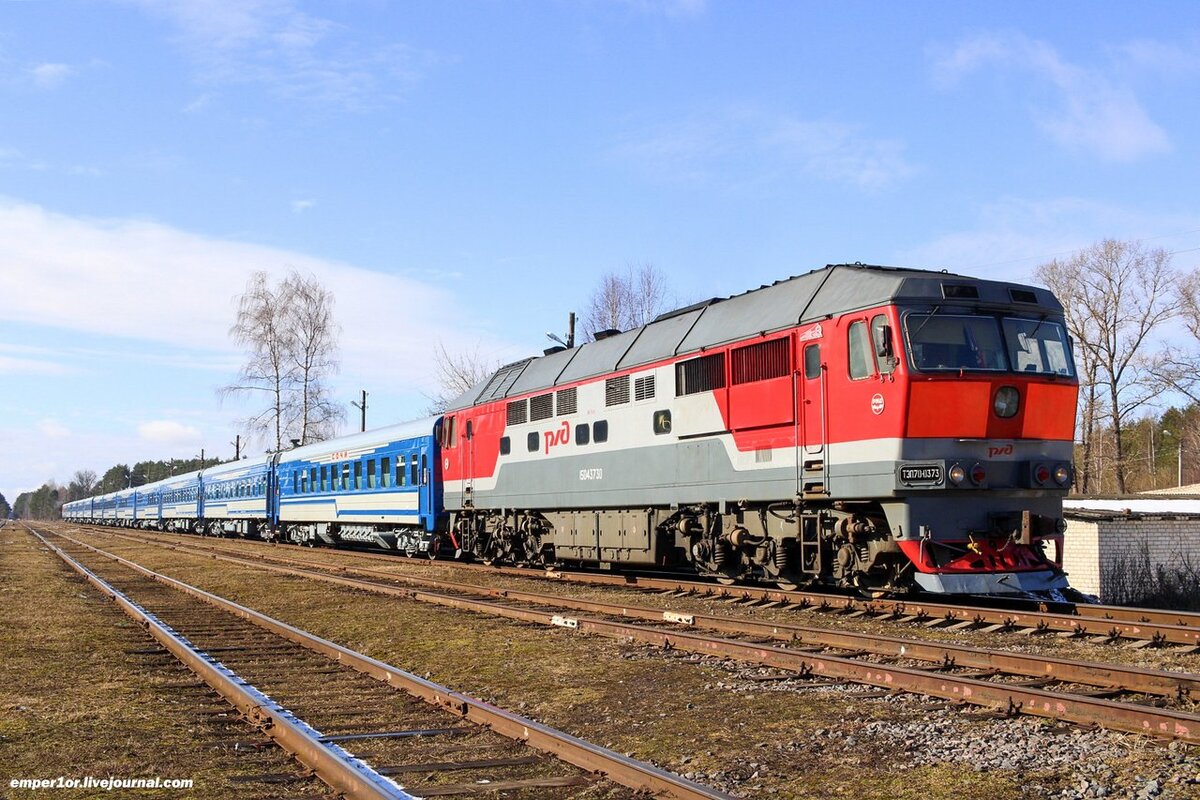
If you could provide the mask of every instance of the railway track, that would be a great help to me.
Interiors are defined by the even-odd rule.
[[[1086,662],[925,641],[838,631],[712,615],[675,612],[406,576],[342,564],[292,559],[274,554],[251,559],[219,552],[219,548],[187,545],[140,534],[112,533],[114,537],[285,575],[297,576],[417,601],[695,653],[722,656],[782,670],[816,682],[854,682],[892,691],[908,691],[985,707],[1011,714],[1022,713],[1200,744],[1200,721],[1192,697],[1200,699],[1200,675]],[[698,633],[711,630],[723,636]]]
[[[1173,646],[1182,650],[1200,652],[1200,614],[1102,605],[1059,603],[1057,611],[1028,608],[1002,608],[908,599],[865,599],[838,594],[748,586],[732,586],[668,577],[536,569],[438,561],[456,569],[599,586],[620,587],[641,592],[724,599],[847,616],[953,629],[1029,634],[1052,633],[1073,637],[1088,637],[1096,641],[1121,642],[1131,647]],[[400,556],[376,552],[331,550],[330,553],[351,554],[356,558],[377,559],[396,565],[407,563]],[[277,549],[278,545],[254,540],[238,540],[264,552]],[[137,531],[137,535],[159,537],[164,541],[180,540],[180,535]]]
[[[730,796],[453,691],[156,572],[57,531],[48,538],[27,525],[29,532],[146,629],[158,644],[148,655],[170,654],[218,692],[235,711],[335,790],[350,798],[432,797],[485,792],[533,792],[539,797],[635,797],[642,793],[689,800]]]

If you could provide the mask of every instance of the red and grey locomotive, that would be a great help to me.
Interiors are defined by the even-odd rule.
[[[732,297],[681,308],[631,331],[598,333],[596,341],[506,365],[444,412],[438,436],[447,546],[490,560],[521,563],[565,563],[687,570],[728,580],[839,584],[869,592],[918,589],[947,593],[1026,593],[1062,590],[1062,499],[1071,484],[1073,433],[1078,385],[1061,305],[1045,289],[929,271],[856,265],[834,265]]]

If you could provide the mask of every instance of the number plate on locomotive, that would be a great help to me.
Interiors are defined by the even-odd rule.
[[[906,485],[940,485],[943,481],[943,466],[934,464],[928,465],[905,465],[900,467],[900,481]]]

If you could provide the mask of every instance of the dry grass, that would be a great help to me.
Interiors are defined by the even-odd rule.
[[[260,744],[264,739],[240,721],[228,726],[198,711],[205,707],[221,707],[221,701],[205,689],[180,689],[177,685],[194,682],[194,677],[171,658],[126,652],[153,648],[153,641],[123,614],[26,533],[9,524],[0,534],[0,796],[36,796],[45,792],[9,790],[11,778],[153,777],[194,779],[192,791],[137,791],[137,797],[173,797],[236,798],[276,796],[329,796],[324,787],[311,780],[275,786],[231,781],[231,777],[299,772],[285,754],[272,746],[262,750],[246,750],[247,743]],[[122,792],[69,790],[71,798],[122,797]]]

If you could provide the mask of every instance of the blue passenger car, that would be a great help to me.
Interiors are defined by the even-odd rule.
[[[238,534],[245,536],[261,535],[271,518],[268,513],[274,481],[271,466],[273,455],[227,463],[206,469],[201,475],[203,498],[203,532],[213,535]]]
[[[281,537],[293,541],[353,542],[400,550],[411,554],[432,552],[435,530],[443,516],[440,469],[435,437],[441,417],[432,417],[302,447],[280,454],[278,465],[278,521]]]

